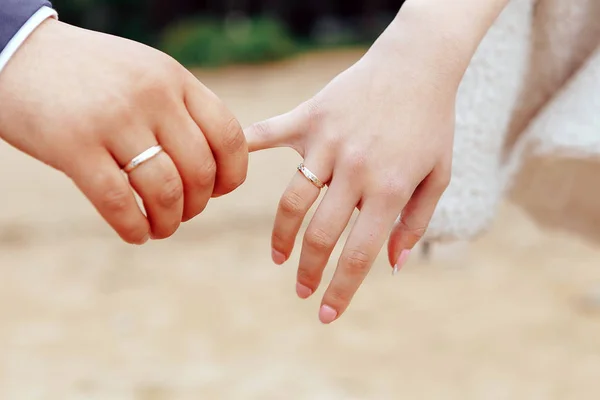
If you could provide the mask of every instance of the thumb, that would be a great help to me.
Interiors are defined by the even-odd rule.
[[[300,148],[301,142],[306,126],[305,120],[299,108],[289,112],[255,124],[245,129],[244,131],[250,152],[254,152],[269,149],[283,147],[290,147],[301,153]]]

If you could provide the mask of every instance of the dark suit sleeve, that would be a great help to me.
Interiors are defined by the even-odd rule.
[[[50,1],[42,0],[0,0],[0,52],[2,52],[9,42],[26,22],[41,8],[44,6],[52,7]]]

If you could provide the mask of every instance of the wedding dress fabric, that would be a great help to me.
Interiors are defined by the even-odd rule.
[[[512,0],[483,40],[465,75],[458,92],[452,182],[440,202],[425,238],[429,241],[469,240],[486,231],[493,223],[499,204],[508,196],[540,222],[559,228],[574,229],[583,234],[599,234],[600,204],[600,0]],[[582,197],[586,206],[573,207],[573,197]],[[552,174],[552,180],[544,180],[545,174]]]

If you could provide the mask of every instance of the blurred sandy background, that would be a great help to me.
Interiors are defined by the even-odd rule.
[[[493,230],[475,243],[438,248],[430,262],[414,257],[403,272],[393,279],[383,253],[347,314],[332,326],[324,327],[316,319],[322,289],[311,301],[297,300],[294,289],[297,255],[283,268],[270,262],[270,231],[277,203],[300,158],[288,149],[253,155],[247,185],[232,195],[212,203],[207,211],[169,240],[139,248],[123,245],[67,179],[4,145],[0,145],[0,269],[0,400],[91,399],[126,400],[251,399],[595,399],[600,398],[600,293],[593,294],[600,286],[600,248],[577,237],[540,228],[514,206],[506,203]],[[264,67],[235,67],[197,75],[232,107],[245,124],[288,110],[311,95],[359,56],[358,52],[312,54]]]

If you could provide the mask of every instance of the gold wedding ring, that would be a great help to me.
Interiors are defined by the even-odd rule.
[[[131,173],[135,169],[144,163],[154,158],[160,154],[163,150],[162,146],[157,145],[148,149],[137,156],[130,161],[122,170],[126,173]]]
[[[302,163],[298,166],[298,171],[299,171],[315,186],[319,189],[321,189],[326,185]]]

